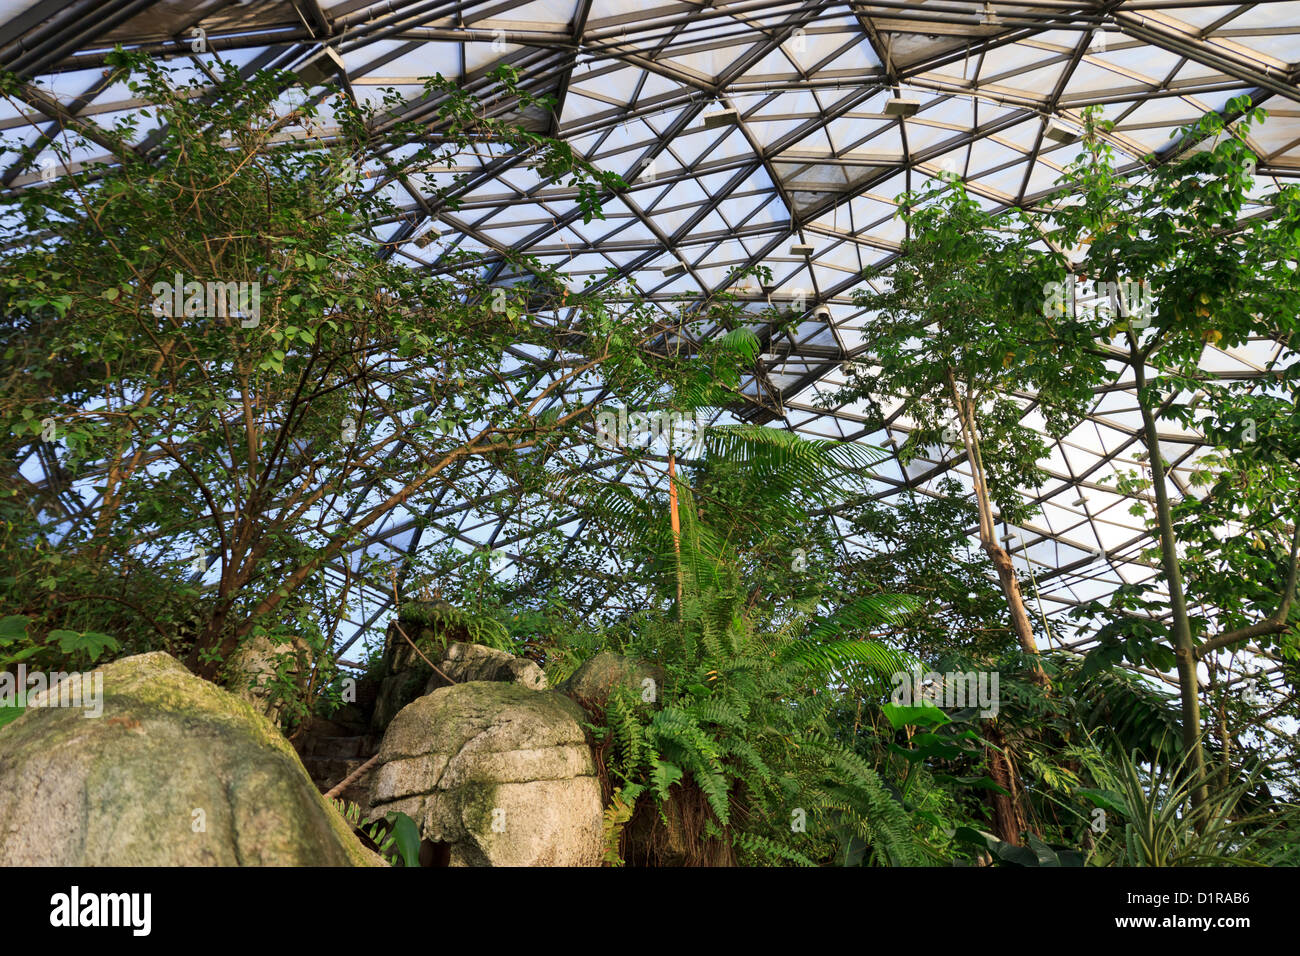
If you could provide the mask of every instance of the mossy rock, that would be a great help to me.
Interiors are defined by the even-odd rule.
[[[615,688],[623,688],[647,703],[656,704],[662,691],[664,676],[661,668],[644,661],[607,651],[602,651],[580,665],[569,678],[560,684],[557,689],[592,713],[602,713],[607,709],[609,697]]]
[[[312,665],[312,650],[301,637],[275,645],[267,636],[260,635],[245,641],[226,662],[223,670],[224,686],[233,693],[252,704],[255,709],[280,726],[286,711],[294,713],[301,707],[307,693]]]
[[[319,794],[289,743],[251,704],[193,675],[166,653],[156,652],[120,659],[102,668],[102,715],[93,718],[84,708],[43,706],[37,697],[20,719],[0,730],[0,865],[127,866],[227,865],[310,866],[378,865],[383,861],[362,846],[338,812]]]
[[[586,716],[574,702],[556,693],[503,682],[468,682],[438,689],[406,706],[390,724],[379,752],[379,765],[371,784],[372,817],[381,817],[390,810],[403,811],[416,820],[424,839],[446,847],[451,866],[555,866],[598,865],[602,850],[602,790],[582,725]]]
[[[434,672],[426,685],[426,693],[452,684],[481,681],[515,683],[533,690],[547,690],[548,684],[544,671],[534,662],[488,646],[455,641],[447,647],[437,665],[442,673]]]

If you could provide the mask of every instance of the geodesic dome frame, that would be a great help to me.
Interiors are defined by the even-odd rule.
[[[1222,4],[1199,0],[1016,3],[818,0],[663,3],[648,7],[622,0],[539,0],[535,2],[311,0],[0,0],[0,65],[24,78],[22,112],[0,106],[0,127],[33,145],[69,126],[108,148],[98,124],[141,105],[106,77],[105,56],[118,44],[201,70],[217,55],[250,73],[266,67],[294,69],[308,86],[342,85],[360,99],[388,86],[410,94],[409,117],[432,115],[419,78],[439,72],[473,92],[489,89],[488,72],[502,62],[517,68],[527,90],[555,98],[554,111],[520,110],[506,97],[492,101],[492,112],[564,139],[595,164],[623,175],[630,188],[604,196],[605,218],[584,225],[574,189],[541,180],[520,155],[488,154],[466,173],[454,211],[412,191],[406,219],[386,226],[397,255],[430,270],[451,250],[523,251],[601,289],[626,281],[663,304],[730,291],[752,304],[763,352],[744,385],[746,400],[723,417],[899,449],[910,427],[898,408],[874,431],[860,408],[826,404],[849,363],[870,350],[871,318],[849,299],[864,268],[889,261],[903,236],[894,197],[942,174],[955,174],[990,207],[1035,206],[1070,159],[1083,108],[1096,103],[1115,125],[1108,138],[1130,165],[1169,148],[1172,131],[1243,93],[1272,116],[1251,140],[1261,178],[1279,181],[1300,177],[1300,1]],[[1088,419],[1051,450],[1048,482],[1032,496],[1040,517],[1005,532],[1016,562],[1031,569],[1046,617],[1054,618],[1121,585],[1154,579],[1145,522],[1104,479],[1143,463],[1134,457],[1140,423],[1128,380],[1099,393]],[[477,507],[501,487],[500,476],[485,476],[479,488],[447,489],[421,516],[396,514],[362,546],[372,555],[399,557],[439,536],[522,560],[522,535]],[[938,449],[932,458],[880,465],[872,492],[884,500],[905,491],[931,495],[945,474],[965,481],[965,459]],[[1224,377],[1257,378],[1280,353],[1279,344],[1261,340],[1236,349],[1207,348],[1204,368]],[[1187,495],[1201,437],[1164,423],[1161,444],[1175,495]],[[358,597],[352,637],[388,613],[393,595],[378,581]],[[35,184],[27,164],[11,153],[0,161],[0,189],[23,189]],[[778,332],[756,314],[774,302],[795,306],[803,318],[792,332]],[[732,285],[736,269],[769,268],[772,282]],[[615,458],[592,463],[626,480],[649,480]],[[433,248],[421,240],[434,224],[446,241]],[[522,375],[536,357],[519,350],[514,371]],[[1027,420],[1035,416],[1034,395],[1022,395]],[[25,466],[39,482],[42,462],[34,456]]]

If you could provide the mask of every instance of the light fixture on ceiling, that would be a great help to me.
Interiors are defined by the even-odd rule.
[[[1083,496],[1078,497],[1075,501],[1071,504],[1076,507],[1081,507],[1087,503],[1088,499]]]
[[[662,268],[661,271],[665,277],[674,277],[679,276],[685,273],[686,267],[680,263],[673,263]]]
[[[810,244],[800,243],[793,243],[789,249],[789,254],[802,257],[810,257],[814,251],[814,246]]]
[[[831,311],[828,306],[820,305],[813,310],[813,317],[816,318],[822,319],[828,322],[831,320],[832,316]]]
[[[414,239],[414,243],[417,247],[422,249],[427,247],[441,236],[441,232],[435,226],[431,226]]]
[[[887,102],[885,106],[885,114],[889,116],[902,117],[910,117],[916,115],[920,108],[920,100],[896,97]]]
[[[304,89],[324,85],[332,79],[337,78],[346,81],[347,75],[346,66],[340,55],[332,47],[324,46],[318,53],[294,71]]]
[[[706,129],[715,129],[735,125],[738,120],[738,115],[736,110],[731,108],[726,108],[719,111],[708,113],[703,116],[704,125]]]
[[[1070,145],[1079,141],[1082,137],[1078,132],[1055,122],[1051,121],[1043,133],[1046,138],[1062,145]]]

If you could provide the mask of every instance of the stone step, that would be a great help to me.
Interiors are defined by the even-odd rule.
[[[303,764],[314,781],[323,789],[327,789],[336,785],[363,764],[367,758],[351,758],[317,757],[310,756],[303,759]]]
[[[304,767],[322,794],[328,792],[365,763],[368,758],[337,758],[305,757],[303,761]],[[358,804],[365,813],[369,808],[369,790],[374,768],[361,776],[335,796],[340,799]]]
[[[300,754],[304,757],[340,758],[368,757],[378,750],[379,740],[371,735],[360,736],[309,736],[302,743]]]
[[[317,718],[294,743],[307,772],[322,794],[331,790],[360,767],[378,751],[382,738],[369,734],[349,734],[337,723]],[[369,788],[372,774],[368,772],[351,783],[337,797],[345,801],[358,804],[364,813],[369,811]]]

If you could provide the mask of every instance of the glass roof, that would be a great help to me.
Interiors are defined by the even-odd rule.
[[[1043,1],[1019,3],[818,0],[648,3],[628,0],[379,0],[0,0],[0,62],[27,77],[24,114],[0,104],[0,128],[29,140],[74,119],[89,130],[141,105],[105,78],[105,55],[118,43],[198,68],[217,54],[247,71],[298,66],[328,46],[340,56],[355,97],[376,100],[384,87],[418,96],[421,78],[439,72],[471,92],[488,87],[487,73],[503,61],[517,67],[532,93],[556,97],[555,115],[522,117],[628,181],[627,191],[605,197],[605,220],[583,224],[575,191],[544,181],[516,155],[486,156],[463,184],[459,209],[435,215],[447,243],[425,249],[409,241],[398,254],[431,269],[449,249],[520,250],[607,290],[629,282],[664,304],[688,292],[717,293],[740,266],[771,269],[771,285],[750,291],[756,306],[802,299],[807,319],[788,337],[760,327],[761,369],[744,390],[752,401],[723,416],[898,449],[910,424],[893,409],[885,431],[868,431],[860,409],[827,405],[846,366],[868,348],[872,321],[849,298],[864,268],[894,256],[902,235],[895,198],[942,174],[957,174],[990,207],[1031,206],[1043,197],[1075,151],[1052,132],[1078,130],[1084,107],[1098,103],[1115,126],[1109,138],[1127,162],[1166,148],[1173,130],[1245,93],[1271,115],[1252,141],[1262,181],[1300,177],[1300,0],[1227,4],[1196,0]],[[1100,392],[1088,418],[1052,450],[1038,516],[1023,527],[1002,529],[1020,569],[1030,569],[1048,617],[1157,573],[1140,555],[1150,544],[1143,519],[1105,481],[1119,470],[1141,468],[1134,398],[1122,388]],[[476,503],[506,481],[486,471],[477,487],[446,488],[421,530],[414,515],[394,515],[364,546],[372,556],[398,555],[440,538],[501,550],[505,564],[526,558],[519,544],[538,529],[478,511]],[[937,450],[935,459],[880,465],[874,491],[885,500],[906,489],[936,495],[940,477],[968,478],[964,458]],[[1255,377],[1279,346],[1259,341],[1237,349],[1207,348],[1204,367],[1224,376]],[[1167,422],[1160,427],[1174,494],[1187,494],[1200,438]],[[353,631],[383,617],[392,596],[378,582],[356,602]],[[22,188],[32,176],[10,153],[0,158],[1,189]],[[427,227],[428,207],[412,194],[408,239]],[[593,463],[629,480],[656,481],[613,458]],[[895,97],[916,101],[910,116],[890,115],[886,103]],[[575,530],[561,507],[549,520],[553,528]],[[193,53],[190,39],[201,26],[209,53]],[[1070,647],[1084,644],[1063,626],[1057,636]],[[1034,396],[1024,395],[1025,415],[1034,420]],[[518,349],[519,370],[535,358]]]

